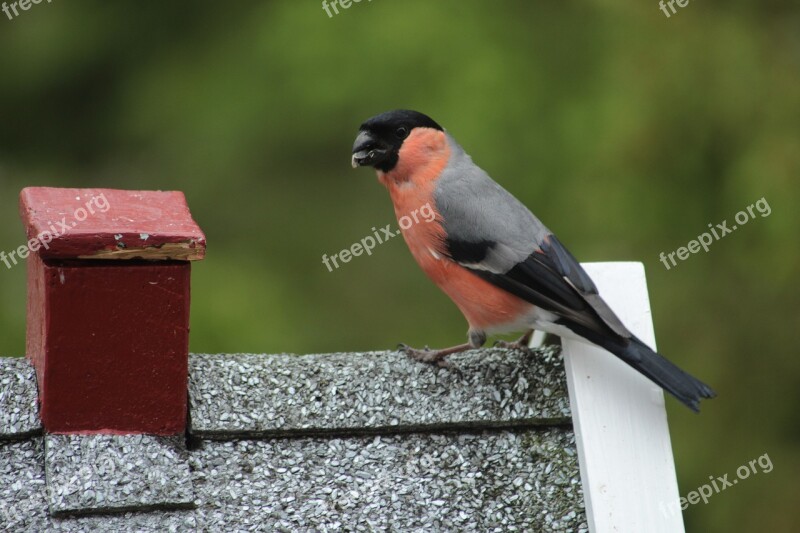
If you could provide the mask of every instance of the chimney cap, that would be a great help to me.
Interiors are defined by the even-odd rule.
[[[135,191],[108,189],[78,189],[42,187],[27,187],[20,192],[20,212],[31,247],[44,259],[93,259],[118,260],[133,259],[194,261],[202,259],[205,255],[206,241],[204,233],[192,218],[184,194],[178,191]]]

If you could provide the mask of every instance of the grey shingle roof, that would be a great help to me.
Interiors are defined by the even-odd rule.
[[[38,416],[36,378],[34,369],[26,360],[13,358],[0,358],[0,443],[4,440],[13,440],[23,438],[41,433],[41,424]]]
[[[185,448],[184,440],[137,436],[37,436],[38,423],[21,426],[3,413],[0,438],[17,440],[0,442],[0,523],[12,530],[117,531],[250,530],[273,531],[586,531],[585,515],[561,358],[556,347],[530,355],[498,349],[475,351],[452,358],[452,369],[417,364],[394,352],[297,356],[215,355],[192,356],[190,364],[191,451]],[[0,378],[27,372],[25,361],[0,359]],[[109,508],[141,510],[114,514],[86,515]],[[61,516],[56,511],[79,513]]]
[[[46,435],[44,439],[45,447],[45,465],[50,513],[54,515],[74,513],[100,513],[108,511],[193,508],[195,498],[184,437],[159,437],[147,435]]]
[[[559,352],[545,351],[534,358],[521,352],[487,348],[478,357],[473,353],[450,356],[447,369],[420,364],[395,352],[313,355],[194,355],[190,361],[190,395],[193,432],[199,436],[253,437],[351,432],[373,433],[456,428],[568,423],[570,415],[565,382],[554,378],[564,375]]]

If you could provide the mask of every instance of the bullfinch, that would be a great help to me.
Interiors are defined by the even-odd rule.
[[[713,390],[651,349],[630,332],[600,296],[596,286],[578,262],[551,231],[546,227],[519,201],[477,166],[450,134],[428,116],[411,110],[393,110],[370,118],[361,125],[352,150],[352,166],[374,166],[380,182],[388,189],[398,220],[411,215],[425,205],[433,207],[436,217],[431,223],[401,224],[401,231],[411,253],[421,268],[456,304],[469,324],[468,343],[444,349],[415,349],[400,344],[403,351],[418,361],[441,364],[447,355],[483,346],[489,334],[517,331],[526,332],[519,341],[503,345],[526,349],[534,329],[564,337],[578,339],[604,348],[647,377],[697,413],[701,399],[715,397]]]

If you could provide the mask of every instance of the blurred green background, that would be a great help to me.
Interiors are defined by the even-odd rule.
[[[796,485],[800,467],[800,358],[798,354],[800,247],[800,6],[788,1],[693,2],[668,19],[655,1],[567,2],[363,1],[329,18],[318,2],[63,2],[37,4],[11,21],[0,13],[0,250],[10,251],[24,242],[17,211],[18,190],[27,185],[183,190],[208,239],[208,258],[193,267],[192,345],[193,352],[320,352],[393,348],[397,342],[441,347],[463,341],[467,326],[454,305],[425,278],[398,237],[330,273],[320,261],[394,220],[389,198],[370,170],[349,168],[350,147],[361,121],[383,110],[404,107],[425,111],[449,130],[481,166],[531,208],[582,261],[641,261],[646,265],[659,351],[714,386],[720,395],[696,416],[672,399],[667,400],[681,494],[767,453],[775,470],[755,476],[684,512],[688,531],[789,531],[800,522]],[[0,355],[24,354],[25,269],[0,267]],[[763,197],[773,210],[667,271],[657,255],[670,252]]]

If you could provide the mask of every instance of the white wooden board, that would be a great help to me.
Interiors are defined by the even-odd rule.
[[[685,532],[680,510],[670,512],[679,496],[663,393],[660,388],[605,350],[586,343],[564,339],[563,343],[567,378],[589,526],[593,533],[629,532],[666,533]],[[601,295],[629,329],[648,345],[655,348],[655,339],[644,269],[642,263],[620,262],[616,263],[583,263],[584,267],[598,287]]]

